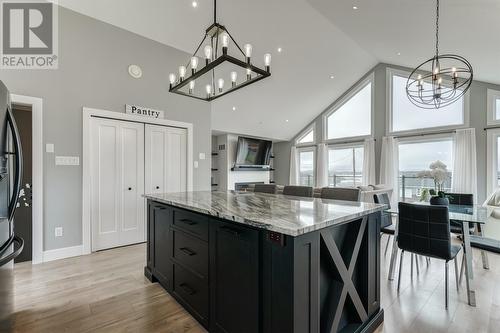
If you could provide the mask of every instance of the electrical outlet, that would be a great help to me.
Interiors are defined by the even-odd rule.
[[[63,235],[63,228],[61,227],[56,227],[55,230],[55,237],[62,237]]]
[[[54,153],[54,144],[50,143],[47,143],[46,146],[46,152],[49,153]]]
[[[194,168],[198,168],[199,166],[199,162],[198,161],[194,161]]]

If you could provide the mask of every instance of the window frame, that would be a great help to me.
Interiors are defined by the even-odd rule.
[[[317,138],[316,131],[316,124],[314,123],[310,125],[304,130],[299,134],[295,140],[295,145],[296,147],[300,147],[311,146],[316,144],[316,136]],[[309,134],[310,131],[313,131],[313,141],[301,143],[299,143],[299,141]]]
[[[499,125],[500,123],[500,119],[496,119],[496,100],[500,100],[500,92],[499,90],[489,89],[488,87],[487,92],[487,125],[490,126]]]
[[[345,142],[346,140],[353,141],[361,141],[368,138],[372,138],[374,135],[374,115],[375,117],[374,111],[375,105],[374,101],[375,87],[375,73],[372,71],[371,73],[359,82],[343,96],[338,100],[334,104],[322,117],[323,129],[323,142],[329,144],[333,144],[341,142]],[[371,92],[370,133],[369,135],[363,135],[343,137],[341,138],[328,139],[328,118],[345,104],[353,97],[370,83],[371,83]]]
[[[500,138],[500,129],[489,129],[487,135],[487,197],[498,187],[497,182],[497,178],[500,174],[498,171],[498,167],[497,163],[498,159],[498,138]]]
[[[352,142],[336,144],[331,144],[327,145],[327,170],[329,170],[330,162],[330,150],[350,149],[363,148],[364,150],[364,142],[362,141],[358,141],[356,142]],[[362,178],[365,167],[364,169],[364,160],[363,163],[363,168],[361,172],[361,176]],[[355,157],[353,160],[353,166],[355,170],[355,161],[354,163]],[[330,177],[329,173],[328,175],[328,179]],[[330,186],[330,184],[327,185]]]
[[[404,144],[413,144],[434,142],[445,141],[452,141],[452,163],[454,158],[453,155],[453,147],[454,133],[438,133],[436,134],[432,134],[421,136],[409,136],[398,139],[398,188],[397,190],[399,195],[399,189],[400,175],[401,170],[399,167],[400,162],[399,145]],[[447,169],[451,172],[451,182],[453,182],[453,171],[454,167],[447,165]],[[404,201],[403,197],[400,198]]]
[[[393,89],[393,76],[408,77],[411,73],[407,71],[388,67],[386,70],[386,136],[395,135],[407,135],[427,133],[437,133],[456,129],[469,128],[470,118],[470,89],[463,96],[463,105],[462,109],[463,117],[463,124],[455,125],[450,125],[413,129],[409,130],[393,131],[393,112],[392,107]]]
[[[315,187],[317,180],[317,162],[316,158],[317,158],[316,146],[303,146],[301,147],[296,147],[297,155],[297,160],[298,164],[297,166],[298,180],[299,178],[298,184],[301,185],[300,181],[300,177],[301,169],[300,170],[301,165],[300,154],[303,152],[312,152],[313,154],[313,182],[311,186]]]

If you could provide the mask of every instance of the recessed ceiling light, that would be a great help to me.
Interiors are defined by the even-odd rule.
[[[334,75],[330,75],[330,79],[334,79],[336,77]]]
[[[401,52],[397,52],[397,56],[401,56]]]
[[[280,47],[278,47],[277,50],[280,54],[282,52],[282,48]]]
[[[354,9],[352,10],[357,10],[359,8],[356,6],[351,7]]]
[[[192,7],[195,8],[199,5],[198,4],[197,1],[192,1]]]
[[[232,108],[233,111],[236,111],[236,107],[234,105]]]
[[[284,121],[289,122],[289,120],[287,119]]]

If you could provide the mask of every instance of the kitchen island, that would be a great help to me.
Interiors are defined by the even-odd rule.
[[[380,306],[380,263],[379,236],[381,212],[386,206],[369,203],[351,202],[247,192],[221,192],[201,191],[191,192],[145,195],[148,200],[147,265],[144,274],[153,282],[158,282],[210,332],[270,332],[372,332],[383,320],[383,311]]]

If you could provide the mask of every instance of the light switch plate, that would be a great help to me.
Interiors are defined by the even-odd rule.
[[[56,227],[55,230],[55,237],[62,237],[63,235],[63,228],[61,227]]]
[[[194,161],[194,168],[198,168],[199,166],[199,162],[198,161]]]
[[[206,158],[206,157],[205,153],[199,153],[199,159],[201,160],[205,160]]]
[[[55,164],[58,165],[75,166],[79,165],[79,157],[77,156],[56,156],[55,159]]]
[[[54,144],[50,143],[47,143],[46,146],[46,152],[49,153],[54,153]]]

